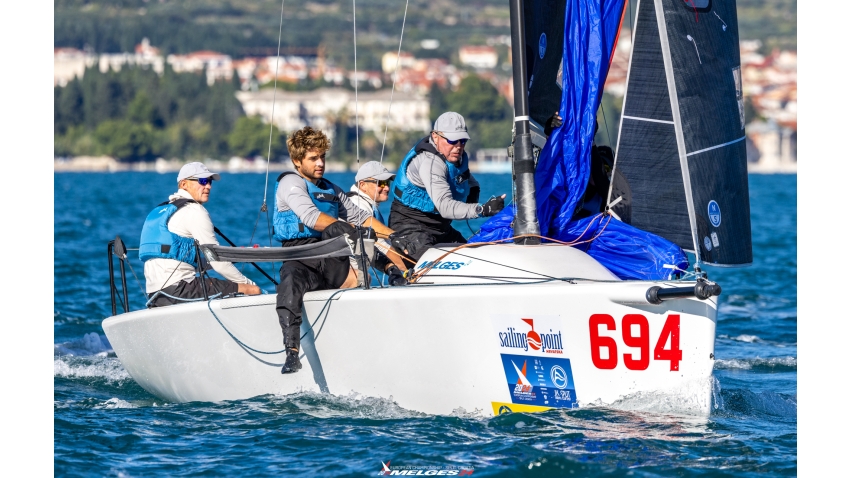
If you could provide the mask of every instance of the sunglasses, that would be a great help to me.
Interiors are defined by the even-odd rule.
[[[210,185],[213,181],[212,178],[187,178],[187,180],[191,181],[195,181],[199,183],[199,185],[204,186]]]
[[[459,143],[462,145],[464,145],[467,143],[468,139],[453,140],[450,140],[441,134],[437,133],[437,135],[446,140],[446,142],[450,145],[455,145]]]
[[[371,180],[362,180],[365,182],[371,183],[375,183],[380,187],[389,187],[391,181],[389,180],[375,180],[369,179]]]

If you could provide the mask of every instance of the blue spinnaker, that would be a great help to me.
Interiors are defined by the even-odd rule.
[[[537,212],[542,236],[572,243],[587,229],[579,241],[593,240],[578,246],[622,279],[656,280],[669,278],[673,271],[663,265],[670,264],[682,269],[688,269],[687,256],[681,248],[666,239],[635,228],[608,216],[599,216],[572,221],[573,213],[587,186],[590,169],[590,154],[594,139],[596,114],[624,12],[624,1],[566,0],[563,51],[563,88],[559,113],[564,120],[563,125],[554,130],[539,155],[535,173]],[[481,226],[479,233],[470,238],[469,242],[486,242],[514,237],[511,224],[516,212],[512,204]]]

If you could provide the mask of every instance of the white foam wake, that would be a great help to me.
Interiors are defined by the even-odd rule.
[[[580,407],[602,407],[626,411],[645,412],[657,414],[677,415],[699,417],[708,417],[712,409],[716,406],[716,402],[719,398],[719,382],[712,376],[707,378],[690,381],[677,388],[657,391],[651,391],[637,392],[624,396],[610,403],[605,403],[600,400],[590,403],[580,403]]]
[[[100,378],[110,381],[118,381],[127,380],[131,378],[118,359],[114,358],[94,358],[56,357],[54,360],[54,377],[77,378]]]

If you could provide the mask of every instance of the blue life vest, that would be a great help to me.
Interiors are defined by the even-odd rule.
[[[175,212],[187,204],[197,202],[190,199],[178,199],[172,202],[165,202],[159,205],[152,211],[148,215],[143,226],[140,240],[139,253],[140,260],[145,261],[152,259],[171,259],[187,263],[197,268],[196,248],[194,239],[180,236],[168,230],[168,223]]]
[[[423,151],[429,152],[441,158],[444,158],[429,141],[428,136],[418,143],[407,153],[400,166],[392,188],[394,199],[398,201],[405,206],[427,213],[437,213],[434,202],[429,196],[425,188],[413,184],[407,176],[407,169],[413,158]],[[449,178],[448,183],[454,200],[465,202],[470,191],[468,180],[470,176],[467,153],[464,152],[459,166],[453,163],[443,159],[448,168]]]
[[[292,209],[285,211],[280,211],[276,209],[273,216],[274,239],[281,242],[295,239],[310,238],[321,238],[321,232],[304,225]],[[330,182],[322,178],[315,184],[305,179],[310,198],[319,211],[338,220],[340,203],[333,186]],[[275,197],[277,197],[277,192],[282,178],[288,174],[298,174],[290,171],[282,173],[278,178],[275,190]]]

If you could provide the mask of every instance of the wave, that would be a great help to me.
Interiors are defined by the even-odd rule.
[[[54,377],[71,378],[90,378],[103,379],[109,382],[119,382],[128,380],[132,380],[129,374],[123,367],[117,358],[104,358],[100,357],[92,358],[62,357],[54,357]]]
[[[766,416],[797,419],[797,399],[796,394],[792,395],[778,393],[769,391],[759,392],[743,389],[730,389],[722,392],[717,411],[718,415],[726,414],[752,416],[761,418]]]
[[[396,403],[392,396],[386,398],[366,396],[355,392],[350,392],[346,395],[330,394],[308,391],[284,395],[275,395],[272,404],[275,408],[283,408],[293,412],[299,412],[317,418],[332,418],[337,417],[379,419],[403,419],[428,417],[429,415],[403,408]],[[247,399],[252,402],[257,399]]]
[[[797,369],[797,358],[792,356],[781,357],[734,359],[716,359],[715,366],[715,370],[749,370],[759,372],[795,372]]]
[[[591,408],[596,407],[609,408],[622,411],[645,412],[658,414],[703,417],[707,417],[712,409],[714,398],[719,391],[719,383],[713,376],[706,379],[694,380],[674,389],[646,392],[637,392],[623,396],[610,403],[605,403],[600,400],[589,403],[579,403],[581,407]],[[710,389],[711,393],[707,395],[706,390]]]
[[[54,356],[98,356],[102,357],[115,356],[111,345],[106,337],[93,332],[85,334],[82,338],[56,344],[54,344]]]

